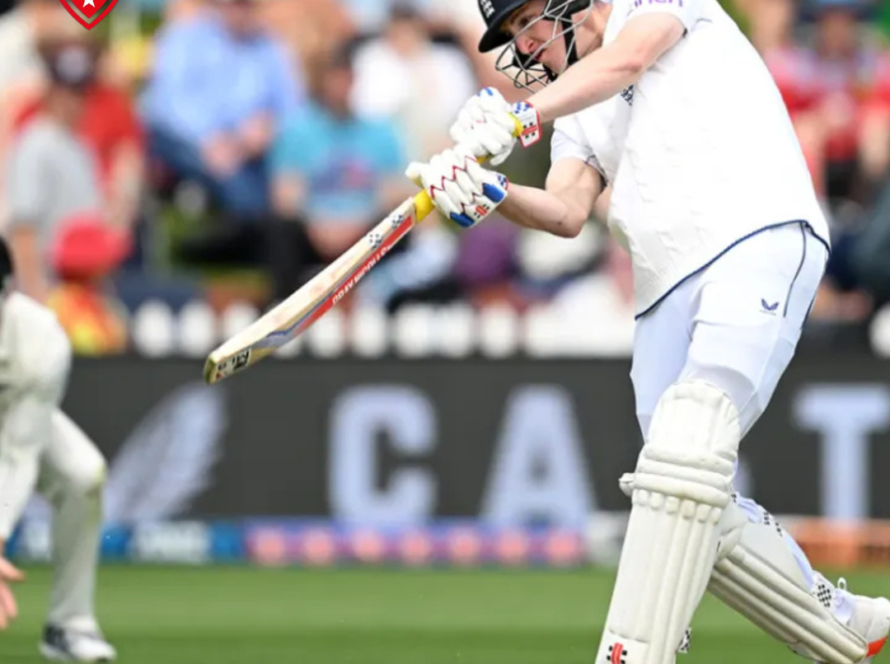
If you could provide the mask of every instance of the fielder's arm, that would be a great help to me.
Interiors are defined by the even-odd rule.
[[[577,236],[586,222],[595,216],[600,219],[606,219],[605,206],[608,196],[604,194],[604,180],[596,169],[579,159],[569,158],[556,161],[549,172],[545,190],[513,184],[509,187],[509,194],[498,209],[502,215],[520,226],[550,233],[557,236],[569,238]]]

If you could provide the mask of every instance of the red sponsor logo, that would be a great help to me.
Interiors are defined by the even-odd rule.
[[[109,13],[117,3],[118,0],[60,0],[61,3],[72,17],[88,30],[90,30],[99,24]]]
[[[622,643],[616,642],[613,647],[611,656],[611,660],[612,664],[621,664],[624,647]]]

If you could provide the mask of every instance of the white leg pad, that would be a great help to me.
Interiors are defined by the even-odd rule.
[[[737,410],[724,392],[700,380],[676,384],[666,391],[654,412],[649,443],[642,450],[634,476],[633,504],[605,629],[596,660],[597,664],[670,664],[707,586],[715,560],[720,534],[720,521],[724,509],[731,501],[731,486],[741,433]]]
[[[817,589],[815,594],[808,588],[799,567],[776,524],[751,523],[742,515],[743,525],[730,533],[722,544],[709,586],[710,592],[772,636],[807,658],[827,664],[854,664],[863,660],[868,652],[868,644],[865,639],[837,620],[831,610],[831,595],[828,589]],[[726,511],[742,511],[733,503]]]

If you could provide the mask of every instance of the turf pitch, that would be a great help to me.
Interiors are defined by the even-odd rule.
[[[101,571],[98,606],[102,624],[125,664],[544,664],[592,664],[599,631],[605,617],[612,580],[611,573],[595,570],[574,571],[480,570],[459,571],[337,570],[303,570],[297,569],[104,567]],[[708,596],[694,623],[692,652],[679,660],[681,664],[774,664],[804,662]],[[22,614],[12,630],[0,636],[0,664],[37,663],[36,645],[46,605],[51,573],[45,568],[31,568],[27,582],[17,588]],[[846,574],[852,591],[890,594],[890,571]]]

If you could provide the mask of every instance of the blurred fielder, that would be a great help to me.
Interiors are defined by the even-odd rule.
[[[24,579],[23,574],[2,556],[4,547],[35,488],[53,505],[53,559],[55,567],[49,613],[40,648],[45,658],[56,661],[97,662],[115,660],[115,649],[103,639],[95,619],[93,603],[102,516],[102,491],[105,474],[105,460],[87,436],[58,408],[64,395],[70,365],[71,349],[65,333],[50,310],[11,288],[13,266],[8,246],[0,237],[0,426],[0,629],[5,629],[18,612],[10,584]]]
[[[484,90],[466,104],[451,134],[458,146],[408,170],[427,189],[439,210],[464,227],[476,225],[496,209],[519,225],[573,238],[592,214],[596,200],[608,201],[608,226],[632,255],[637,313],[632,373],[638,418],[646,441],[634,473],[621,479],[633,505],[606,626],[595,662],[617,664],[665,664],[673,661],[705,588],[805,658],[828,664],[867,662],[881,649],[890,628],[890,601],[850,594],[844,582],[834,586],[812,568],[803,552],[765,509],[732,491],[740,441],[762,414],[791,358],[820,283],[829,249],[829,231],[782,99],[759,55],[715,0],[478,0],[488,28],[479,46],[483,52],[506,46],[497,67],[536,93],[512,107],[493,89]],[[555,121],[546,191],[509,184],[503,176],[481,168],[474,158],[490,154],[496,167],[514,148],[517,123],[522,125],[519,141],[526,146],[541,138],[541,123]]]

